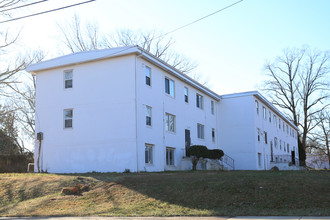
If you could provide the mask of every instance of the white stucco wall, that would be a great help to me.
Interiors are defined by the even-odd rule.
[[[126,168],[136,172],[136,147],[134,77],[134,56],[126,56],[108,60],[93,62],[44,71],[37,74],[36,109],[36,132],[44,132],[44,138],[42,142],[41,169],[45,171],[58,173],[67,172],[116,171],[123,172]],[[64,89],[63,82],[63,71],[73,69],[73,89]],[[63,115],[63,110],[73,108],[73,128],[64,128]],[[39,151],[36,145],[35,153]]]
[[[143,156],[139,156],[139,170],[144,171],[152,171],[175,170],[180,169],[181,158],[185,155],[185,129],[190,129],[191,145],[201,144],[206,146],[210,149],[215,149],[218,145],[212,142],[212,135],[211,137],[212,128],[215,128],[217,134],[216,121],[216,111],[214,115],[211,114],[211,98],[205,94],[192,87],[168,73],[143,59],[137,58],[137,94],[138,136],[138,154]],[[145,143],[154,145],[154,160],[152,165],[145,164],[144,157]],[[175,115],[176,121],[175,132],[169,132],[165,130],[165,116],[166,112]],[[173,80],[175,87],[175,95],[172,97],[165,93],[165,76]],[[166,147],[170,147],[175,149],[175,157],[174,166],[166,166]],[[152,126],[146,126],[145,119],[145,105],[152,107]],[[197,138],[197,123],[205,125],[205,140]],[[145,85],[145,66],[151,67],[151,86]],[[204,108],[200,109],[196,107],[196,92],[202,95],[204,100]],[[188,87],[189,95],[189,103],[184,102],[184,86]]]
[[[282,125],[284,119],[267,107],[267,105],[261,100],[252,95],[238,96],[240,95],[228,98],[224,98],[220,101],[218,114],[219,116],[219,121],[220,131],[219,135],[221,146],[226,154],[227,154],[235,160],[235,169],[248,170],[259,170],[270,169],[271,153],[271,142],[273,145],[273,159],[275,161],[277,157],[279,162],[284,162],[284,160],[291,161],[291,151],[295,151],[295,157],[298,158],[297,140],[297,136],[293,137],[288,134],[286,130],[284,132]],[[259,104],[259,114],[257,114],[255,100],[257,100]],[[263,107],[266,107],[266,119],[263,118]],[[276,137],[278,141],[278,146],[275,148],[274,139]],[[259,128],[260,132],[260,141],[258,141],[257,129]],[[273,118],[274,112],[276,116],[277,126],[274,122]],[[267,143],[265,143],[264,132],[267,132]],[[261,154],[261,160],[259,165],[258,153]],[[271,111],[271,123],[269,120],[269,111]],[[279,118],[281,121],[281,130],[279,127]],[[287,150],[287,144],[289,144],[289,153]],[[282,142],[282,146],[280,148],[280,142]],[[284,148],[284,141],[285,143],[285,151]]]
[[[111,171],[122,172],[126,169],[133,171],[152,171],[175,170],[180,169],[181,160],[185,153],[185,129],[189,129],[191,133],[191,144],[198,144],[205,145],[210,149],[217,148],[217,137],[215,142],[212,141],[212,127],[217,135],[216,119],[217,109],[216,101],[204,93],[199,91],[186,83],[138,56],[132,55],[49,70],[37,73],[36,124],[36,132],[44,132],[44,138],[42,142],[41,163],[41,170],[58,173],[83,172],[107,172]],[[176,116],[176,128],[174,133],[165,131],[165,113],[169,113]],[[64,89],[63,82],[63,71],[73,69],[73,89]],[[63,109],[73,109],[73,128],[64,128]],[[165,93],[165,76],[175,81],[175,96],[172,97]],[[166,147],[175,148],[175,157],[174,166],[166,166]],[[153,164],[145,164],[145,144],[153,144]],[[145,105],[152,107],[152,126],[146,126],[145,121],[146,114]],[[145,65],[150,66],[152,73],[151,86],[145,85]],[[205,128],[205,139],[197,139],[197,123],[203,124]],[[196,92],[203,96],[204,108],[202,109],[196,107]],[[189,103],[184,102],[184,85],[189,89]],[[214,115],[211,114],[211,98],[215,104],[215,110]],[[38,141],[34,152],[38,152]]]
[[[252,170],[257,169],[256,164],[256,152],[254,135],[255,131],[254,126],[254,110],[255,109],[248,107],[252,105],[253,100],[249,97],[241,97],[243,98],[222,99],[219,104],[219,108],[218,112],[219,118],[218,123],[220,128],[219,135],[219,140],[222,148],[224,152],[235,160],[235,169],[241,169]]]

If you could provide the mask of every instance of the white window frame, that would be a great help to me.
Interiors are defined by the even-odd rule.
[[[145,109],[146,111],[146,126],[147,126],[151,127],[152,125],[152,107],[148,106],[147,105]],[[147,123],[150,122],[150,124]]]
[[[260,141],[260,130],[261,129],[257,128],[257,139],[259,143]]]
[[[166,147],[166,165],[169,166],[175,166],[175,148],[170,147]]]
[[[153,165],[151,164],[153,164],[153,160],[154,156],[153,158],[154,145],[150,144],[145,144],[145,164]]]
[[[196,94],[196,107],[202,109],[203,109],[203,105],[204,99],[203,101],[203,96],[197,93]]]
[[[73,87],[73,71],[72,69],[70,70],[64,70],[63,73],[63,82],[64,86],[63,84],[64,89],[72,89]],[[66,83],[67,81],[71,81],[71,87],[67,87]],[[67,77],[70,73],[71,77],[72,78],[67,78]]]
[[[165,93],[170,96],[173,97],[175,97],[175,84],[174,80],[171,79],[167,77],[165,77]],[[166,87],[168,87],[168,91],[166,91]],[[168,86],[166,82],[168,81]]]
[[[184,101],[187,103],[189,103],[189,91],[187,87],[184,87]]]
[[[260,153],[258,153],[258,167],[261,168],[262,166],[262,154]]]
[[[267,118],[266,109],[263,105],[263,119],[266,120]]]
[[[176,131],[176,116],[169,113],[166,113],[166,121],[165,125],[166,127],[166,131],[175,133]],[[171,125],[171,120],[173,124],[173,126],[171,126]]]
[[[72,108],[70,109],[64,109],[63,112],[63,125],[64,129],[72,129],[73,127],[73,110]],[[71,120],[71,126],[67,126],[66,122],[67,120]],[[66,113],[66,112],[70,111],[71,111],[71,117],[68,117]]]
[[[277,137],[274,137],[274,145],[277,150],[278,144]]]
[[[256,107],[256,112],[258,116],[259,114],[259,103],[256,99],[255,101]]]
[[[215,101],[211,100],[211,114],[214,115],[214,102]]]
[[[197,136],[199,139],[203,139],[204,141],[205,137],[205,126],[203,124],[197,123]]]
[[[147,86],[151,86],[152,85],[151,81],[151,77],[152,73],[151,72],[151,68],[149,66],[145,66],[145,83]],[[149,84],[147,83],[147,79],[149,79]],[[148,75],[149,72],[149,77]]]

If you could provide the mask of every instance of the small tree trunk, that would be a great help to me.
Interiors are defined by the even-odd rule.
[[[192,158],[192,166],[193,164],[192,170],[194,170],[195,171],[197,167],[198,162],[198,158],[194,158],[196,157]]]

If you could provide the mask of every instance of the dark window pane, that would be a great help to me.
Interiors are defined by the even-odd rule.
[[[169,81],[166,77],[165,80],[165,92],[168,94],[170,94],[169,87]]]
[[[146,125],[152,126],[151,125],[151,117],[147,116],[146,117]]]
[[[72,119],[69,119],[65,120],[65,128],[71,128],[72,126]]]
[[[65,88],[72,88],[72,80],[65,80]]]
[[[150,81],[150,77],[146,76],[146,85],[150,85],[149,86],[151,85]]]

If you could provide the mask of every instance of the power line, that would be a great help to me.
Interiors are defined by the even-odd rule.
[[[200,18],[189,23],[179,27],[175,29],[164,34],[150,40],[149,41],[157,39],[165,36],[169,34],[184,28],[200,21],[206,18],[218,13],[235,5],[243,1],[244,0],[240,0],[232,4],[218,10],[207,15]]]
[[[8,11],[16,9],[25,7],[36,4],[42,3],[47,1],[49,0],[41,0],[43,1],[39,1],[23,5],[12,8],[7,9],[0,11],[0,13],[7,11]]]
[[[64,9],[80,5],[88,3],[95,1],[97,0],[88,0],[90,1],[81,2],[79,3],[66,6],[54,9],[41,12],[33,14],[20,17],[7,20],[3,21],[0,22],[0,24],[5,23],[12,21],[18,20],[26,18],[35,16],[48,13]]]

